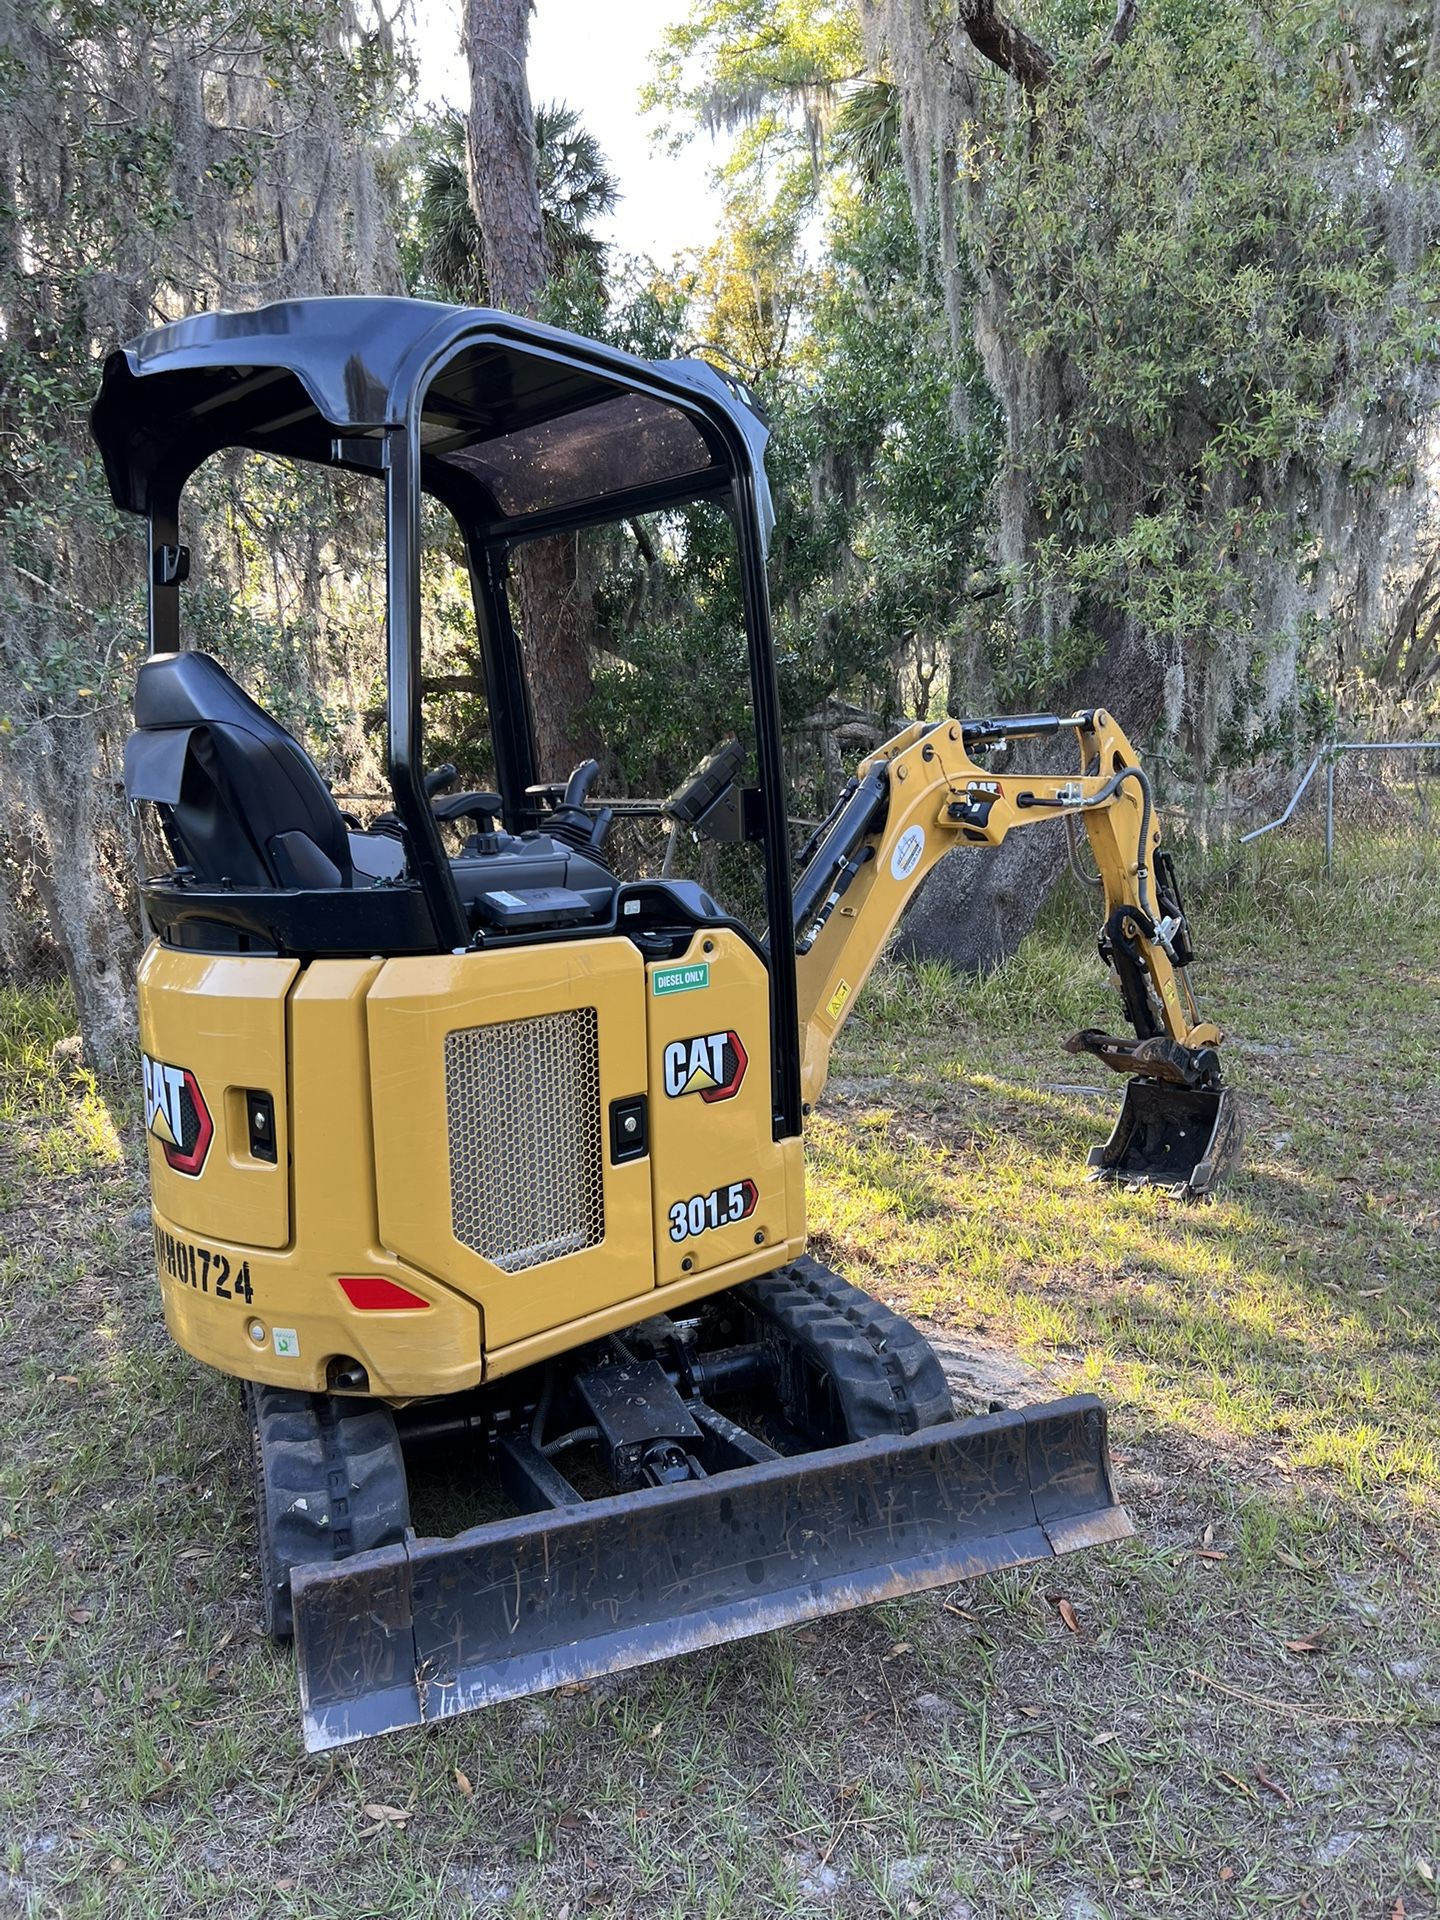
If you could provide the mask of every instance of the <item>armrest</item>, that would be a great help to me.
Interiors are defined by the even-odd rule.
[[[492,832],[503,807],[501,795],[488,791],[472,791],[438,797],[432,800],[432,813],[438,822],[452,822],[465,819],[474,819],[479,831]]]

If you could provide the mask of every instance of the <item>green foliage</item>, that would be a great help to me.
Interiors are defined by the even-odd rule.
[[[707,749],[733,733],[747,740],[751,734],[749,676],[732,531],[727,514],[720,507],[701,503],[595,539],[589,560],[596,577],[595,605],[599,654],[595,677],[595,724],[630,791],[654,796],[667,792]]]
[[[387,22],[363,0],[272,0],[222,9],[185,0],[21,1],[0,17],[0,458],[0,863],[20,937],[7,940],[6,960],[43,946],[32,934],[34,903],[44,895],[49,934],[69,974],[90,1060],[105,1064],[125,1057],[133,1021],[129,983],[134,953],[127,866],[133,840],[116,781],[134,671],[143,648],[144,541],[139,524],[114,512],[86,421],[105,356],[162,321],[204,308],[395,283],[378,153],[402,69]],[[227,546],[211,570],[200,564],[189,595],[192,637],[240,639],[281,654],[297,640],[314,665],[323,634],[283,603],[263,614],[226,591]],[[226,522],[197,520],[195,498],[183,533],[200,556]],[[290,526],[290,551],[309,542],[306,528]]]
[[[799,106],[814,116],[833,104],[837,87],[864,74],[865,60],[855,8],[839,0],[700,0],[686,19],[669,28],[662,41],[654,80],[641,101],[645,107],[665,107],[714,129],[741,130],[753,136],[738,155],[741,168],[756,156],[759,141],[771,141],[787,152],[797,149],[796,119],[785,109]]]
[[[1434,259],[1401,266],[1378,227],[1385,211],[1360,176],[1376,130],[1371,112],[1349,112],[1327,80],[1348,31],[1329,9],[1295,8],[1257,35],[1249,7],[1212,8],[1203,26],[1189,9],[1158,10],[1106,75],[1104,119],[1094,113],[1093,82],[1077,65],[1046,90],[1037,141],[1016,126],[996,141],[987,224],[1011,274],[1011,317],[1021,352],[1064,360],[1069,384],[1064,417],[1041,425],[1028,449],[1043,532],[1036,564],[1127,608],[1170,654],[1230,640],[1245,654],[1263,648],[1251,562],[1280,543],[1297,552],[1322,535],[1323,485],[1292,493],[1287,476],[1372,467],[1377,484],[1403,479],[1410,447],[1393,439],[1376,447],[1366,425],[1376,412],[1416,404],[1410,376],[1437,353]]]
[[[782,698],[797,749],[825,736],[824,710],[838,702],[882,726],[899,714],[945,704],[972,679],[974,607],[999,422],[972,348],[953,345],[916,230],[902,169],[896,91],[868,66],[854,9],[846,6],[757,7],[742,0],[710,0],[666,36],[650,98],[684,121],[733,132],[730,155],[721,168],[726,217],[716,241],[700,256],[691,289],[706,349],[756,384],[770,415],[773,436],[767,463],[777,510],[773,573]],[[816,805],[840,773],[827,747],[817,769],[798,756],[801,805]]]
[[[1439,393],[1440,188],[1425,24],[1412,6],[1255,8],[1241,0],[1198,9],[1180,0],[1143,5],[1119,50],[1106,41],[1115,10],[1088,0],[1040,0],[1012,11],[1045,48],[1045,76],[1022,92],[958,24],[880,0],[874,16],[900,86],[911,143],[930,142],[937,230],[957,233],[955,265],[945,270],[955,311],[987,340],[987,371],[1005,405],[1010,452],[998,493],[998,552],[1008,589],[988,638],[1006,692],[1056,690],[1087,662],[1143,653],[1165,685],[1166,721],[1205,772],[1251,752],[1345,684],[1381,616],[1388,543],[1406,530],[1422,429]],[[948,93],[939,76],[949,61],[968,77]]]
[[[1437,396],[1440,190],[1423,10],[1389,0],[1368,9],[1147,3],[1117,50],[1111,0],[1018,0],[1005,11],[1043,46],[1044,80],[1024,90],[992,65],[961,19],[915,0],[768,9],[740,0],[702,0],[667,38],[650,97],[682,123],[729,131],[725,227],[701,262],[694,292],[713,342],[757,378],[804,461],[780,472],[783,615],[795,689],[828,685],[880,705],[947,681],[949,694],[1045,704],[1102,655],[1126,684],[1165,686],[1166,727],[1207,773],[1318,725],[1387,657],[1388,637],[1376,648],[1389,543],[1402,534],[1419,468],[1418,436]]]
[[[418,124],[406,136],[412,159],[407,184],[407,220],[402,243],[402,263],[408,287],[420,295],[461,303],[486,305],[489,300],[480,230],[469,196],[464,117],[448,111],[436,119]],[[560,102],[536,107],[534,125],[541,214],[552,276],[557,279],[588,278],[603,292],[603,248],[592,226],[615,210],[619,189],[596,138],[584,128],[578,112]]]
[[[894,714],[909,701],[921,710],[948,699],[967,644],[971,576],[982,558],[986,503],[995,460],[997,420],[972,352],[964,347],[957,362],[927,286],[902,181],[891,168],[871,188],[849,186],[833,195],[828,259],[783,417],[785,445],[777,461],[785,491],[777,549],[788,688],[806,709],[833,691]],[[956,384],[965,396],[965,414],[957,417]]]
[[[99,8],[82,3],[12,9],[0,47],[0,101],[9,118],[7,244],[0,256],[0,432],[8,483],[0,496],[1,724],[12,736],[124,698],[139,645],[136,527],[115,514],[85,421],[103,355],[159,318],[227,298],[231,257],[248,255],[248,272],[271,276],[273,293],[287,289],[274,203],[283,198],[282,222],[309,223],[310,271],[321,286],[355,245],[358,211],[333,205],[328,182],[304,170],[321,148],[333,172],[357,143],[374,139],[394,87],[395,65],[387,34],[343,0],[317,7],[283,3],[221,11],[170,1]],[[350,258],[351,268],[371,272],[374,261]]]

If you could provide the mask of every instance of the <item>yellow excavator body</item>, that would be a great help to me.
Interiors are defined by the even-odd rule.
[[[805,1252],[802,1143],[772,1138],[765,971],[733,929],[696,936],[681,960],[649,963],[624,939],[385,961],[216,959],[152,944],[139,971],[140,1032],[148,1085],[179,1075],[181,1113],[172,1127],[162,1092],[146,1105],[158,1273],[169,1331],[198,1360],[244,1379],[321,1393],[363,1370],[364,1392],[395,1401],[468,1388],[770,1271]],[[604,1150],[610,1114],[623,1129],[628,1107],[646,1134],[618,1160]],[[194,1152],[203,1112],[206,1137],[194,1172],[174,1167],[176,1133]],[[258,1142],[250,1126],[258,1095],[275,1118]],[[392,1283],[390,1292],[342,1284],[372,1278]]]
[[[773,1138],[767,971],[751,945],[732,927],[694,935],[679,957],[650,962],[625,938],[371,961],[219,958],[152,945],[138,976],[152,1190],[160,1283],[171,1334],[199,1360],[245,1379],[317,1392],[353,1390],[396,1401],[471,1387],[768,1273],[806,1251],[802,1143]],[[1141,830],[1152,863],[1160,833],[1140,794],[1121,789],[1100,808],[1086,803],[1138,757],[1118,724],[1104,712],[1086,717],[1091,760],[1107,770],[1082,780],[986,775],[963,750],[960,722],[910,728],[859,770],[883,773],[892,799],[863,864],[797,963],[805,1102],[820,1098],[834,1041],[910,896],[955,843],[991,846],[1042,817],[1036,795],[1072,786],[1106,892],[1106,917],[1137,903]],[[1147,953],[1153,996],[1176,1040],[1194,1051],[1218,1045],[1219,1029],[1198,1017],[1181,971],[1158,944]],[[971,808],[978,788],[987,803],[984,827],[960,827],[950,809]],[[273,1118],[257,1140],[252,1124],[258,1098]],[[204,1117],[199,1165],[176,1151],[177,1132],[194,1153]],[[174,1120],[164,1090],[180,1086]],[[639,1131],[627,1154],[626,1119]]]
[[[765,577],[765,425],[747,393],[700,361],[648,362],[507,314],[389,299],[323,299],[175,322],[112,355],[91,417],[116,504],[149,522],[150,653],[138,676],[125,786],[157,849],[140,891],[153,936],[139,973],[139,1011],[156,1261],[168,1330],[186,1353],[245,1384],[266,1628],[296,1645],[306,1743],[317,1749],[852,1607],[1122,1538],[1131,1530],[1111,1479],[1104,1407],[1091,1395],[957,1418],[939,1361],[916,1329],[807,1251],[804,1132],[837,1036],[912,894],[942,856],[1050,825],[1088,843],[1102,905],[1100,942],[1135,1038],[1085,1030],[1066,1043],[1128,1076],[1120,1125],[1091,1156],[1097,1176],[1204,1194],[1236,1161],[1240,1123],[1188,979],[1189,925],[1139,757],[1110,713],[915,721],[864,759],[806,843],[795,849]],[[597,799],[595,759],[548,783],[539,776],[527,641],[515,620],[511,557],[526,541],[717,505],[733,535],[753,740],[726,740],[663,799]],[[307,750],[206,652],[182,643],[182,492],[193,471],[228,446],[369,478],[385,491],[385,751],[393,813],[347,817]],[[453,792],[454,766],[425,770],[419,536],[425,500],[449,511],[469,574],[497,790]],[[445,1539],[412,1525],[408,1473],[436,1455],[489,1516]],[[747,918],[671,867],[685,835],[757,866]],[[669,832],[665,857],[629,871],[607,838],[624,810]],[[1013,750],[1072,732],[1075,772],[1016,772]]]

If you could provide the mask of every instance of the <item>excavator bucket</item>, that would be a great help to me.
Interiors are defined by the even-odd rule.
[[[716,1472],[707,1478],[585,1501],[476,1527],[445,1541],[416,1537],[333,1564],[295,1568],[292,1592],[306,1747],[318,1751],[886,1599],[1125,1537],[1133,1528],[1113,1491],[1103,1406],[1089,1395]]]
[[[1157,1079],[1136,1076],[1127,1081],[1120,1115],[1108,1142],[1090,1151],[1089,1162],[1096,1178],[1128,1185],[1155,1184],[1188,1197],[1204,1197],[1238,1165],[1244,1129],[1237,1104],[1231,1090],[1187,1087]]]

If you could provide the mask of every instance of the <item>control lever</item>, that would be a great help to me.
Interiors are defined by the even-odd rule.
[[[606,806],[593,815],[586,811],[584,803],[600,772],[599,763],[591,757],[573,768],[561,798],[545,824],[546,830],[578,851],[593,857],[598,856],[613,819],[613,809]]]
[[[422,779],[423,790],[432,803],[432,812],[438,821],[450,821],[473,817],[481,831],[493,831],[493,818],[502,806],[500,795],[489,793],[463,793],[442,798],[458,777],[458,770],[454,763],[445,762],[426,773]],[[371,831],[403,837],[402,823],[394,810],[385,810],[371,822]]]

